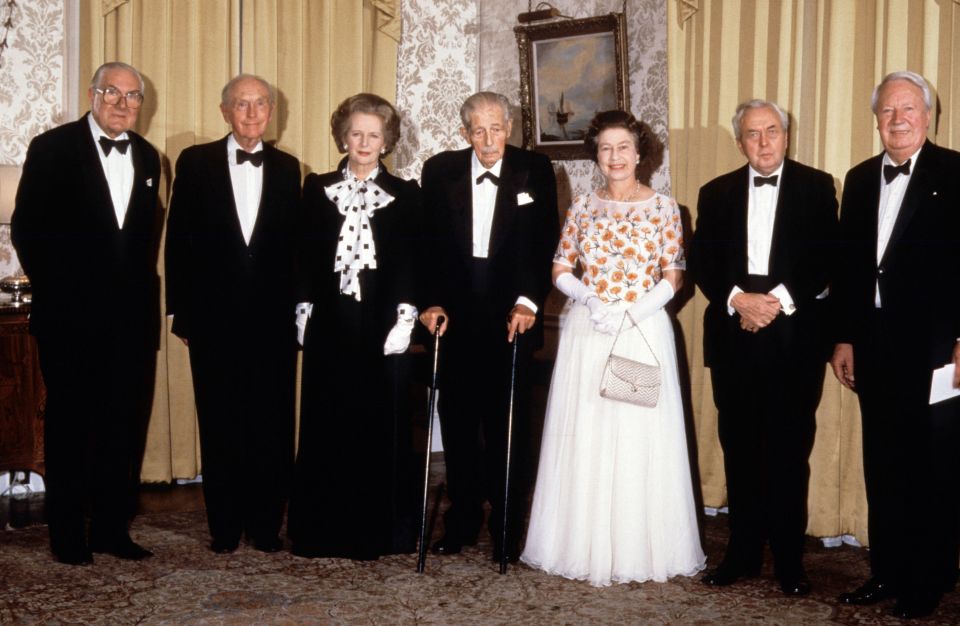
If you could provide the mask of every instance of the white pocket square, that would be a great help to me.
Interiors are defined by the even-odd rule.
[[[528,204],[533,202],[533,198],[526,192],[522,192],[517,195],[517,202],[518,206]]]
[[[146,178],[146,186],[148,187],[152,187],[153,183],[153,179],[152,178],[148,178],[147,180]]]

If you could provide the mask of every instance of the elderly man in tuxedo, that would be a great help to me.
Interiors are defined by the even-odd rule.
[[[837,340],[831,365],[841,383],[857,392],[862,415],[863,461],[869,511],[868,524],[872,578],[858,589],[840,596],[841,603],[870,604],[896,597],[892,614],[902,618],[924,617],[935,610],[943,593],[954,588],[957,578],[960,523],[956,486],[960,468],[960,398],[929,405],[932,371],[949,363],[956,365],[952,386],[960,386],[960,291],[955,287],[960,268],[960,153],[937,146],[926,139],[934,103],[926,79],[912,72],[896,72],[886,76],[873,92],[872,105],[884,151],[849,170],[844,185],[841,216],[842,251],[834,293],[837,303]]]
[[[788,115],[774,102],[752,99],[738,106],[732,122],[737,145],[749,163],[704,185],[699,192],[697,225],[689,256],[691,274],[709,302],[704,318],[704,359],[711,372],[728,492],[730,538],[722,562],[701,579],[709,586],[725,586],[760,573],[764,542],[769,539],[780,589],[787,595],[804,595],[811,589],[801,561],[807,520],[808,460],[815,436],[815,411],[820,398],[829,348],[822,307],[833,260],[830,255],[837,228],[837,202],[832,176],[787,158]]]
[[[445,536],[433,546],[434,553],[453,554],[476,542],[483,519],[482,503],[488,498],[493,508],[488,525],[495,545],[494,558],[499,560],[504,549],[508,559],[516,560],[525,516],[530,464],[528,423],[531,355],[542,342],[543,305],[550,286],[550,266],[559,228],[555,175],[547,157],[506,145],[512,128],[510,103],[503,95],[481,91],[469,97],[461,107],[461,135],[472,147],[438,154],[425,163],[422,174],[427,240],[424,264],[425,302],[434,303],[420,317],[432,332],[439,314],[450,312],[441,357],[440,418],[451,507],[445,514]],[[518,355],[507,546],[502,545],[505,463],[511,363],[511,343],[519,334]]]
[[[296,300],[293,286],[294,246],[293,236],[300,195],[300,168],[297,159],[262,141],[276,103],[274,88],[258,76],[238,75],[223,87],[220,109],[232,131],[224,139],[185,149],[177,161],[166,243],[167,311],[173,318],[171,330],[189,346],[199,424],[204,494],[214,553],[234,552],[244,532],[257,550],[273,553],[282,547],[279,537],[293,461],[294,400],[296,357],[296,336],[293,321]]]
[[[159,280],[156,269],[162,216],[158,198],[160,166],[157,150],[132,130],[144,99],[144,82],[136,68],[114,61],[97,69],[88,92],[90,111],[83,118],[36,136],[29,146],[12,221],[12,240],[33,287],[31,331],[36,337],[42,373],[47,389],[45,421],[46,509],[52,552],[60,562],[77,565],[92,563],[92,552],[105,552],[124,559],[142,559],[152,554],[131,540],[127,525],[135,509],[141,448],[137,440],[145,430],[151,407],[159,332]],[[87,536],[84,511],[90,507],[90,528]]]

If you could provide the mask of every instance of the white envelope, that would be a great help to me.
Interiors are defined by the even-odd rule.
[[[526,192],[522,192],[517,195],[517,202],[518,206],[520,206],[531,203],[533,202],[533,198]]]
[[[954,363],[950,363],[933,371],[930,394],[929,404],[934,404],[960,395],[960,389],[953,387],[953,380],[955,369]]]

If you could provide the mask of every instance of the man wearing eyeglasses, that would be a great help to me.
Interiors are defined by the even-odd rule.
[[[62,564],[85,565],[92,562],[92,552],[104,552],[123,559],[139,560],[152,555],[129,537],[128,524],[135,510],[142,441],[151,408],[159,333],[159,281],[156,268],[161,220],[158,192],[160,168],[158,153],[146,140],[132,131],[144,98],[144,82],[136,68],[114,61],[97,69],[88,92],[91,111],[82,118],[39,135],[29,145],[12,220],[12,238],[21,262],[32,283],[33,293],[30,327],[37,340],[41,370],[47,390],[45,418],[45,503],[52,553]],[[88,536],[85,519],[88,508],[91,520]]]
[[[294,224],[300,197],[300,168],[297,159],[262,141],[277,102],[273,87],[260,77],[242,74],[230,80],[222,90],[220,110],[232,131],[222,139],[185,149],[177,160],[165,250],[167,314],[172,316],[172,331],[188,345],[195,393],[201,446],[203,486],[213,551],[221,555],[235,551],[244,533],[256,549],[272,553],[283,547],[278,536],[283,518],[287,487],[293,467],[296,328],[291,322],[297,303],[293,290]]]

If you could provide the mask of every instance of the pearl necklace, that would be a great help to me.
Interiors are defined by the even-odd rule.
[[[614,198],[606,187],[599,190],[598,194],[601,199],[617,202],[629,202],[637,198],[641,192],[641,184],[637,180],[635,188],[622,199]]]

